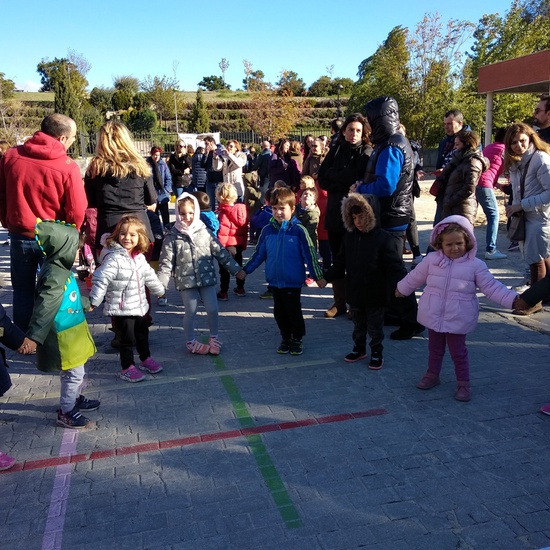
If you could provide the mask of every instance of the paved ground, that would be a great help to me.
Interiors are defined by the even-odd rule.
[[[89,316],[99,353],[89,362],[86,395],[102,399],[100,410],[88,414],[96,423],[91,429],[79,433],[55,426],[55,411],[58,400],[58,378],[35,371],[34,358],[10,354],[14,387],[0,402],[0,449],[17,457],[17,466],[0,476],[0,548],[7,550],[66,549],[302,549],[536,549],[550,546],[549,438],[550,418],[536,412],[550,397],[548,365],[550,314],[546,312],[526,321],[482,300],[479,328],[469,337],[473,400],[466,404],[453,400],[455,384],[451,362],[446,360],[440,386],[428,392],[414,388],[426,367],[427,341],[424,335],[405,342],[385,341],[385,367],[379,372],[367,370],[365,362],[348,365],[341,359],[351,348],[351,322],[343,318],[325,320],[321,314],[330,302],[330,289],[304,288],[303,300],[308,332],[302,357],[282,356],[274,353],[279,340],[269,301],[257,299],[264,286],[261,271],[247,279],[247,296],[220,303],[222,352],[219,358],[192,356],[185,352],[181,325],[183,310],[177,293],[171,289],[167,308],[155,307],[151,343],[155,358],[164,364],[165,372],[137,385],[117,380],[118,357],[109,346],[111,335],[99,309]],[[519,285],[524,269],[518,251],[489,266],[508,285]],[[1,301],[10,311],[9,250],[0,247]],[[424,246],[427,238],[434,203],[424,194],[417,202]],[[508,242],[502,233],[499,244],[504,250]],[[200,329],[205,334],[205,317],[200,317]],[[484,227],[475,229],[481,239]]]

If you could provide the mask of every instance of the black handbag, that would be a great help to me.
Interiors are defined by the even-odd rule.
[[[525,240],[526,234],[526,223],[524,210],[514,214],[510,217],[507,231],[507,235],[510,240],[516,242]],[[532,158],[532,156],[525,165],[520,181],[520,202],[523,198],[525,182],[528,167]]]

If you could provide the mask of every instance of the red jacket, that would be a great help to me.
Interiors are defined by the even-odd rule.
[[[11,148],[5,153],[0,163],[0,221],[11,233],[33,235],[37,218],[59,220],[74,224],[79,228],[83,222],[87,201],[79,166],[67,156],[64,145],[54,138],[42,132],[37,132],[24,145]]]
[[[220,225],[218,233],[218,239],[224,247],[229,246],[235,246],[240,245],[245,249],[247,245],[248,235],[248,213],[246,205],[242,203],[237,203],[233,205],[225,204],[219,204],[218,217]]]

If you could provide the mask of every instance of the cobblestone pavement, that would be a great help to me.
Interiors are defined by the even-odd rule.
[[[99,352],[88,364],[86,396],[102,399],[100,410],[87,414],[96,423],[81,433],[55,426],[59,378],[36,371],[33,357],[8,352],[14,386],[0,402],[0,449],[18,458],[16,466],[0,475],[0,548],[7,550],[69,549],[90,550],[113,549],[365,549],[537,549],[550,546],[549,438],[550,419],[536,411],[550,399],[549,346],[550,313],[545,312],[523,320],[482,299],[479,327],[469,338],[473,401],[464,404],[454,400],[455,380],[450,358],[445,360],[441,385],[427,392],[414,387],[427,365],[427,341],[425,333],[408,341],[390,341],[387,326],[383,370],[369,371],[366,360],[347,365],[342,359],[351,349],[351,323],[347,318],[325,319],[322,314],[330,303],[330,289],[303,288],[303,304],[308,332],[303,355],[296,357],[274,353],[279,341],[270,301],[258,299],[265,288],[261,269],[246,281],[246,298],[230,294],[229,301],[220,303],[222,354],[217,358],[187,354],[182,335],[183,308],[178,293],[171,287],[166,308],[154,304],[151,348],[165,371],[136,385],[118,380],[118,354],[109,346],[112,335],[100,308],[88,316]],[[489,267],[507,285],[519,285],[525,268],[518,252],[511,252],[506,260],[493,261]],[[427,244],[434,202],[424,194],[416,201],[423,247]],[[8,247],[0,247],[1,300],[11,313]],[[206,318],[199,316],[199,331],[206,338]],[[504,232],[498,237],[501,251],[508,246]],[[480,243],[484,241],[484,226],[475,228]]]

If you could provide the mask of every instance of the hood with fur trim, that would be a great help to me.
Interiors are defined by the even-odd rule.
[[[430,238],[430,243],[433,243],[438,235],[451,223],[455,223],[461,226],[465,230],[469,237],[473,246],[471,250],[466,253],[467,258],[475,258],[477,253],[477,242],[474,233],[473,227],[469,220],[463,216],[459,215],[452,215],[445,218],[434,226]]]
[[[367,195],[356,193],[351,193],[342,200],[341,209],[342,217],[345,229],[350,232],[352,232],[356,229],[351,212],[352,207],[356,206],[360,208],[367,218],[366,232],[368,232],[375,228],[378,224],[378,216],[379,210],[378,201],[376,197],[372,195]]]

